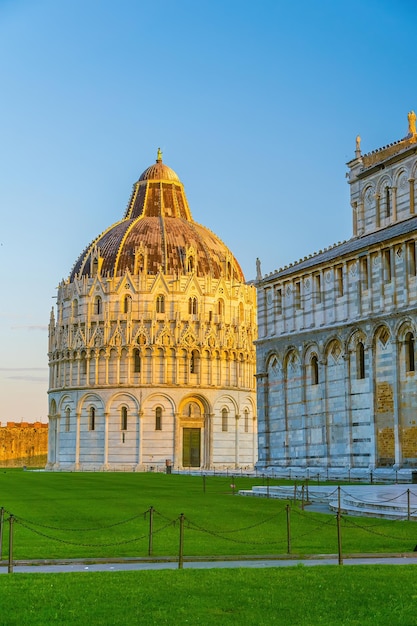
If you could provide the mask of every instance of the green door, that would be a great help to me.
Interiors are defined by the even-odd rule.
[[[200,452],[201,432],[201,428],[183,428],[183,467],[200,467]]]

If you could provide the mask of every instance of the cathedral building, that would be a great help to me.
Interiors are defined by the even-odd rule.
[[[309,468],[411,468],[417,466],[417,364],[415,339],[417,324],[417,274],[416,251],[417,229],[416,197],[417,149],[416,116],[411,111],[408,116],[408,134],[402,139],[368,154],[362,154],[359,136],[356,141],[355,157],[347,164],[353,217],[353,237],[348,240],[306,257],[264,277],[258,272],[257,284],[258,308],[257,377],[259,469],[286,467]]]
[[[47,468],[53,470],[143,470],[171,465],[175,468],[223,469],[253,467],[257,457],[256,399],[255,388],[256,292],[255,286],[247,284],[239,264],[229,249],[215,234],[193,220],[182,184],[175,172],[164,164],[159,150],[157,162],[144,171],[136,183],[123,218],[108,228],[86,247],[76,262],[68,278],[59,284],[56,309],[52,311],[49,328],[49,443]]]

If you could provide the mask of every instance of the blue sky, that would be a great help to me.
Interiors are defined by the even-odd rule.
[[[122,217],[135,179],[154,161],[160,145],[164,160],[183,181],[194,219],[213,230],[235,253],[248,280],[255,278],[255,257],[260,257],[264,274],[327,246],[351,237],[351,213],[345,163],[354,156],[356,134],[361,134],[363,153],[402,138],[407,132],[407,111],[417,108],[415,27],[417,11],[415,0],[256,0],[153,0],[149,2],[126,0],[0,0],[0,289],[0,422],[47,419],[47,326],[58,282],[68,275],[79,253],[97,234]]]

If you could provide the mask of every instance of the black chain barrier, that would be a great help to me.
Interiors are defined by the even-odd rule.
[[[206,529],[193,522],[187,518],[185,518],[188,523],[187,527],[191,530],[194,530],[200,532],[223,539],[230,542],[241,544],[252,545],[278,545],[285,544],[286,540],[277,541],[273,541],[269,540],[265,542],[261,542],[240,540],[235,538],[229,537],[225,537],[221,535],[214,531]]]
[[[175,527],[178,522],[185,523],[189,529],[234,543],[257,546],[279,546],[287,544],[287,537],[275,540],[258,541],[238,538],[229,536],[250,530],[271,522],[279,518],[287,510],[283,508],[277,513],[264,519],[240,528],[221,530],[209,529],[191,520],[182,514],[179,518],[171,519],[152,507],[142,513],[130,517],[104,526],[85,528],[67,528],[44,524],[16,516],[3,507],[4,513],[26,530],[46,539],[73,546],[95,548],[118,546],[135,543],[149,539],[149,532],[129,539],[104,543],[94,543],[78,542],[52,536],[37,528],[67,532],[81,532],[102,531],[130,523],[142,517],[146,520],[152,513],[166,522],[160,528],[152,529],[152,536],[158,535],[170,527]],[[392,520],[382,520],[373,524],[362,525],[345,516],[339,516],[345,528],[352,527],[374,535],[400,541],[410,541],[409,537],[397,536],[388,532],[381,532],[383,526],[388,530],[387,526],[391,522],[402,521],[417,513],[414,509],[406,516]],[[328,519],[313,517],[311,513],[295,507],[290,510],[300,517],[309,521],[309,528],[304,532],[296,535],[292,534],[292,540],[296,541],[316,531],[329,526],[335,526],[337,516],[332,516]],[[410,493],[408,490],[386,502],[388,502]],[[333,495],[339,492],[337,488],[329,495]],[[355,497],[347,491],[343,490],[345,494]],[[294,491],[297,492],[297,485],[294,485]]]

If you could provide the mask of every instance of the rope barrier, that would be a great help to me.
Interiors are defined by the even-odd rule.
[[[127,519],[104,526],[89,528],[69,528],[47,525],[20,517],[18,519],[27,523],[33,526],[37,526],[48,529],[53,530],[59,530],[67,532],[88,532],[95,531],[93,532],[104,530],[125,524],[137,519],[143,515],[139,514]]]

